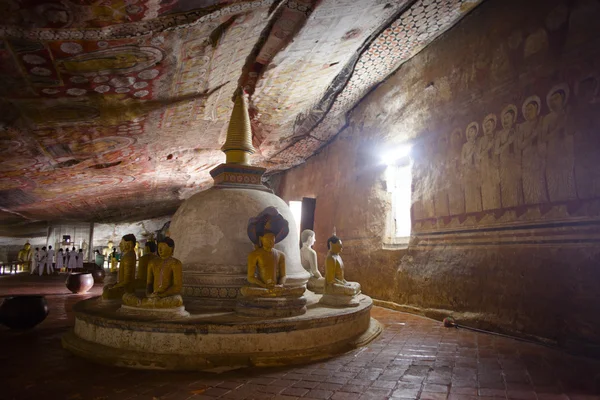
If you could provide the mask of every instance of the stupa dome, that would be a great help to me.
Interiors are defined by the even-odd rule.
[[[247,256],[253,249],[253,244],[248,237],[247,230],[248,220],[270,206],[274,206],[289,223],[290,231],[286,238],[274,246],[286,254],[287,285],[293,286],[304,285],[310,276],[301,265],[298,233],[294,219],[288,206],[282,199],[267,191],[245,188],[226,188],[214,187],[197,194],[185,201],[174,215],[170,227],[170,234],[175,242],[174,256],[183,263],[184,295],[219,300],[215,305],[236,299],[240,286],[246,284]]]
[[[174,256],[183,263],[183,295],[204,298],[205,304],[220,307],[234,307],[241,287],[247,284],[247,255],[255,249],[247,233],[249,219],[255,217],[267,207],[274,207],[289,223],[289,233],[286,238],[274,246],[286,255],[286,286],[298,286],[306,284],[310,274],[301,266],[298,230],[292,214],[287,204],[262,184],[261,179],[265,169],[247,165],[247,155],[255,150],[251,146],[251,134],[246,102],[243,94],[238,94],[234,105],[226,142],[223,148],[228,160],[211,171],[215,184],[212,188],[193,195],[182,204],[173,217],[170,226],[170,236],[175,242]]]

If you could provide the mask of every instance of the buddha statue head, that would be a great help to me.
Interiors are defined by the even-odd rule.
[[[247,231],[249,239],[255,244],[255,247],[263,247],[261,237],[271,234],[274,239],[273,245],[271,245],[271,249],[275,243],[278,243],[287,237],[289,231],[289,227],[288,223],[278,211],[275,207],[267,207],[257,216],[249,219]]]
[[[316,239],[315,232],[309,229],[307,229],[301,232],[301,239],[303,246],[310,247],[315,243]]]
[[[30,251],[31,246],[29,242],[26,242],[24,246],[24,249],[28,251],[29,249]]]
[[[144,254],[156,254],[157,246],[155,242],[153,241],[147,241],[144,248]]]
[[[327,240],[327,244],[329,251],[333,254],[338,254],[342,252],[343,248],[342,241],[337,236],[333,235]]]
[[[112,249],[114,245],[113,241],[108,241],[107,246],[109,249]]]
[[[259,247],[263,248],[265,250],[269,251],[274,248],[275,242],[275,235],[272,231],[267,230],[260,236],[259,237]]]
[[[166,259],[172,256],[174,249],[174,243],[173,239],[167,237],[159,241],[158,246],[158,254],[162,259]]]
[[[123,236],[121,242],[120,241],[119,247],[122,253],[125,253],[130,251],[134,249],[137,241],[135,235],[131,234],[128,234]]]

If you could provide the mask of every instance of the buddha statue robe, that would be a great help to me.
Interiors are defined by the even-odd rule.
[[[245,286],[240,289],[241,294],[245,297],[274,297],[301,296],[306,288],[300,287],[288,288],[284,286],[286,278],[285,259],[285,254],[274,248],[275,240],[275,235],[272,233],[267,233],[259,237],[260,245],[252,252],[248,255],[248,269],[247,278],[250,285]]]
[[[134,249],[136,240],[134,235],[128,234],[123,237],[120,244],[120,248],[122,252],[121,263],[118,273],[117,283],[106,285],[103,290],[102,298],[106,300],[119,300],[126,293],[130,293],[134,291],[134,286],[136,262],[136,257]]]

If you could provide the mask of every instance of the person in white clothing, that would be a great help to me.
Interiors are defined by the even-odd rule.
[[[64,257],[63,250],[64,249],[60,248],[57,254],[56,263],[56,270],[60,272],[64,266]]]
[[[83,269],[83,265],[84,257],[83,249],[79,249],[79,253],[77,255],[77,264],[76,264],[78,269]]]
[[[71,273],[73,269],[77,268],[77,254],[75,250],[75,247],[73,247],[71,252],[69,253],[69,257],[67,265],[68,270],[69,270]]]
[[[47,255],[46,249],[45,245],[41,250],[39,254],[38,269],[39,276],[42,276],[43,273],[45,268]]]
[[[38,247],[36,247],[33,258],[33,265],[31,269],[30,270],[30,274],[33,275],[38,268],[39,263],[39,259],[40,251]]]
[[[47,252],[45,265],[45,269],[48,275],[50,275],[54,274],[54,270],[53,266],[54,256],[55,251],[53,250],[52,246],[49,246]]]

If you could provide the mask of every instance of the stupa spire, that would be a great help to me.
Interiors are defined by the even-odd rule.
[[[249,165],[249,155],[255,152],[252,142],[252,134],[250,120],[248,110],[248,105],[245,93],[240,89],[238,89],[235,99],[227,132],[226,140],[221,149],[226,155],[226,164],[233,164]]]

